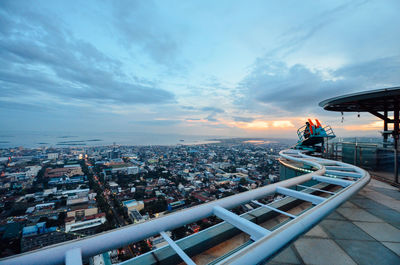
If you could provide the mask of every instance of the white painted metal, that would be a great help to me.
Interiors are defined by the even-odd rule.
[[[317,181],[327,183],[341,186],[346,187],[355,182],[341,179],[327,177],[321,176],[313,176],[312,179]]]
[[[334,175],[338,176],[351,177],[358,178],[362,177],[362,175],[358,173],[354,172],[343,171],[331,170],[326,170],[326,174]]]
[[[271,233],[271,234],[244,248],[234,254],[228,258],[218,263],[218,265],[227,264],[233,264],[237,265],[246,264],[257,264],[263,261],[267,258],[273,255],[293,239],[306,232],[310,229],[322,219],[329,214],[336,208],[357,192],[369,182],[370,178],[368,172],[356,167],[352,167],[363,176],[358,180],[328,199],[302,214],[295,219],[287,223]],[[283,151],[279,154],[284,154],[286,159],[291,160],[290,156]],[[337,162],[340,165],[351,166],[341,162]],[[314,161],[325,161],[322,159],[317,159]],[[313,158],[309,156],[302,155],[306,158]],[[294,158],[293,161],[297,161],[298,158]]]
[[[320,203],[324,201],[325,199],[325,198],[317,196],[310,194],[297,191],[283,187],[277,187],[276,192],[281,194],[284,195],[292,197],[306,201],[308,201],[315,205]]]
[[[65,264],[68,265],[82,265],[82,262],[81,249],[77,248],[73,248],[73,249],[68,250],[65,255]]]
[[[346,171],[353,172],[354,170],[354,169],[350,167],[336,166],[325,166],[326,170],[331,170]]]
[[[191,265],[196,265],[193,261],[178,245],[163,231],[159,233],[168,243],[182,259],[186,264]]]
[[[14,265],[27,264],[63,264],[66,251],[72,248],[81,248],[83,258],[91,257],[104,252],[122,247],[158,234],[162,231],[168,231],[179,227],[189,223],[192,223],[212,215],[214,206],[220,206],[227,209],[233,208],[241,204],[247,203],[253,200],[259,199],[271,194],[275,193],[277,187],[289,187],[311,180],[314,174],[319,174],[321,175],[325,173],[325,169],[317,163],[311,161],[304,163],[319,169],[315,172],[303,175],[256,189],[231,196],[187,209],[139,224],[135,224],[126,226],[109,231],[84,238],[63,243],[3,259],[0,260],[0,264]]]
[[[294,219],[295,217],[296,219],[296,216],[286,212],[282,211],[278,209],[265,204],[263,204],[257,201],[253,200],[252,202],[263,207],[267,208],[271,210],[282,214],[290,217]]]
[[[316,188],[306,186],[302,185],[296,185],[299,187],[303,187],[301,188],[312,190],[321,192],[331,194],[333,195],[337,193],[333,192],[332,192]]]
[[[214,214],[218,217],[231,224],[242,231],[250,235],[251,239],[255,241],[271,233],[270,231],[252,222],[233,213],[219,206],[215,206],[214,209]]]
[[[215,208],[221,207],[227,209],[231,209],[241,204],[256,200],[279,191],[287,193],[288,188],[312,180],[312,179],[345,187],[339,192],[272,232],[265,235],[254,243],[226,259],[220,263],[245,264],[255,264],[272,255],[292,239],[305,232],[361,188],[369,181],[369,174],[360,168],[340,162],[307,156],[298,150],[287,150],[279,152],[281,157],[290,161],[298,162],[309,167],[313,167],[316,171],[263,187],[183,210],[147,222],[123,227],[107,232],[51,246],[0,260],[0,264],[18,265],[23,264],[62,264],[69,259],[78,256],[74,254],[68,254],[71,249],[80,249],[83,259],[145,239],[165,231],[174,229],[186,224],[194,222],[214,214]],[[344,174],[358,174],[359,179],[355,182],[323,176],[326,170],[324,165],[353,168],[354,172],[340,172]],[[346,175],[342,177],[354,177]]]

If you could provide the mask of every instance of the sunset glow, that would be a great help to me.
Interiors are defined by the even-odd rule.
[[[1,134],[8,135],[15,131],[39,131],[43,134],[54,131],[105,133],[122,132],[146,135],[153,133],[188,135],[209,135],[225,137],[297,137],[296,130],[305,124],[308,118],[320,120],[323,126],[329,125],[342,136],[353,135],[358,130],[367,135],[379,134],[382,129],[370,114],[345,113],[345,122],[341,123],[340,113],[324,112],[317,104],[322,100],[345,94],[386,87],[398,86],[400,82],[399,28],[400,18],[397,13],[399,1],[389,0],[383,4],[378,1],[328,1],[323,3],[295,1],[289,5],[278,1],[235,2],[215,1],[190,1],[172,6],[168,1],[84,1],[80,9],[66,1],[33,1],[5,0],[0,6],[0,60],[3,67],[0,76],[2,94],[0,108]],[[357,123],[351,123],[353,118],[357,118]]]
[[[353,131],[371,131],[382,130],[383,128],[383,121],[376,121],[371,123],[359,125],[350,125],[342,127],[346,130]]]

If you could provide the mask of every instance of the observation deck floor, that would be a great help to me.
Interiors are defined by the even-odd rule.
[[[284,264],[374,264],[400,264],[400,193],[399,189],[378,180],[371,179],[370,183],[357,194],[351,198],[307,233],[297,239],[269,261],[265,263],[273,265]]]

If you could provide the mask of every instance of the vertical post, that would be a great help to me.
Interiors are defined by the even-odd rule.
[[[356,167],[357,165],[357,142],[355,143],[354,152],[354,163],[353,163]]]
[[[396,184],[397,183],[399,183],[398,174],[398,150],[399,132],[399,112],[400,112],[399,108],[399,104],[400,102],[397,102],[397,104],[395,104],[394,111],[394,129],[393,133],[394,139],[394,147],[395,151],[394,155],[395,163],[395,169],[394,175]]]
[[[395,183],[399,183],[398,174],[398,150],[396,149],[394,149],[394,179]]]
[[[399,108],[398,104],[395,105],[394,114],[394,132],[393,130],[394,142],[395,146],[393,147],[396,149],[398,149],[399,131]]]
[[[388,124],[387,120],[388,116],[388,112],[385,108],[384,113],[385,118],[384,121],[384,132],[383,136],[384,140],[384,146],[386,149],[386,145],[388,137],[387,130],[388,132]],[[385,107],[386,109],[386,106]]]
[[[334,143],[333,148],[334,151],[333,156],[334,159],[337,160],[337,153],[338,143]]]
[[[326,158],[329,158],[329,146],[328,139],[327,137],[326,144]]]

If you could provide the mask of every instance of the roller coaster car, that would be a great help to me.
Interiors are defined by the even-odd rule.
[[[336,137],[332,129],[329,125],[324,128],[317,119],[315,120],[316,124],[314,125],[312,121],[308,118],[308,122],[297,130],[298,137],[299,139],[294,149],[308,150],[314,152],[324,152],[324,144],[325,138],[327,139]]]

